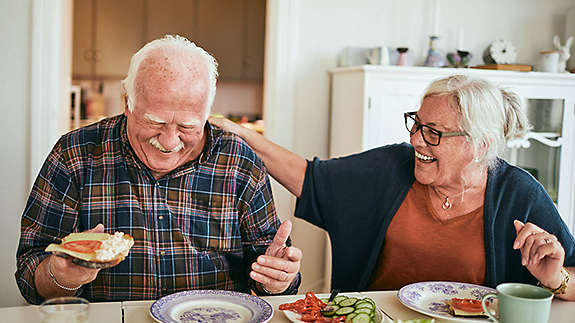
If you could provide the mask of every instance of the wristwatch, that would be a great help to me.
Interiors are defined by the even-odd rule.
[[[567,285],[570,279],[570,273],[563,267],[561,267],[561,284],[556,288],[551,288],[542,284],[541,282],[538,282],[538,286],[542,287],[552,292],[553,294],[558,295],[565,294],[566,292]]]

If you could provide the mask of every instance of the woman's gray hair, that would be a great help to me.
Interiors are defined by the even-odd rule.
[[[209,81],[209,91],[206,106],[206,114],[208,115],[214,100],[216,91],[216,82],[218,74],[217,69],[217,61],[208,53],[203,49],[197,46],[186,38],[178,35],[166,35],[165,37],[151,41],[144,46],[132,56],[128,73],[126,78],[122,82],[122,89],[127,98],[128,111],[133,112],[135,104],[135,88],[134,84],[141,62],[152,52],[159,49],[167,49],[174,50],[182,54],[187,55],[192,57],[196,56],[202,58],[207,69]]]
[[[475,154],[474,159],[479,162],[485,162],[491,167],[496,165],[497,158],[504,150],[508,141],[514,139],[524,137],[531,128],[527,117],[521,108],[521,101],[516,94],[498,87],[482,79],[474,78],[463,75],[456,75],[437,80],[430,84],[422,100],[428,97],[446,95],[450,96],[450,106],[457,111],[460,116],[460,130],[468,134],[469,139],[474,147]]]

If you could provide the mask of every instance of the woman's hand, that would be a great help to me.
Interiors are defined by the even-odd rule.
[[[547,232],[530,222],[524,223],[515,219],[514,224],[517,235],[512,248],[521,250],[522,260],[522,265],[527,267],[530,273],[544,285],[553,288],[559,287],[562,281],[561,272],[561,268],[564,262],[565,252],[562,246],[554,235]]]
[[[226,131],[234,133],[240,136],[243,136],[243,132],[247,129],[242,126],[226,118],[210,116],[208,119],[209,123],[218,127]]]

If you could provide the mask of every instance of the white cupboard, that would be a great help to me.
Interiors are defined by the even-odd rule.
[[[376,147],[389,144],[409,141],[409,135],[404,125],[403,112],[418,110],[421,98],[426,88],[433,80],[455,74],[464,74],[483,78],[513,91],[521,97],[525,111],[533,125],[533,129],[525,139],[510,143],[504,155],[506,160],[527,170],[541,182],[555,202],[563,218],[573,233],[575,226],[575,181],[573,164],[575,151],[575,75],[531,72],[496,71],[468,69],[386,66],[376,66],[367,65],[354,67],[331,69],[331,115],[329,152],[331,158],[364,151]]]

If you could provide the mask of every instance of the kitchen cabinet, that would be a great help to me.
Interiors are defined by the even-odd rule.
[[[73,79],[105,78],[110,79],[120,79],[124,77],[128,70],[130,58],[143,45],[143,34],[144,2],[140,0],[125,0],[121,1],[109,0],[77,0],[74,4],[73,67]]]
[[[365,65],[357,67],[339,68],[331,70],[331,115],[329,153],[331,158],[350,154],[389,144],[409,141],[409,135],[404,125],[403,112],[418,110],[421,98],[427,87],[433,80],[455,74],[463,74],[483,78],[513,91],[520,96],[526,113],[533,127],[530,133],[523,139],[510,142],[503,156],[506,160],[527,170],[540,181],[555,202],[562,217],[573,232],[575,225],[575,179],[574,175],[575,133],[575,75],[531,72],[494,71],[484,70],[418,67],[378,66]]]
[[[109,0],[76,0],[74,4],[73,75],[74,80],[89,79],[122,79],[127,73],[131,56],[147,42],[168,34],[178,34],[186,37],[211,53],[219,63],[220,80],[247,81],[262,81],[264,56],[266,0],[125,0],[121,1]]]

